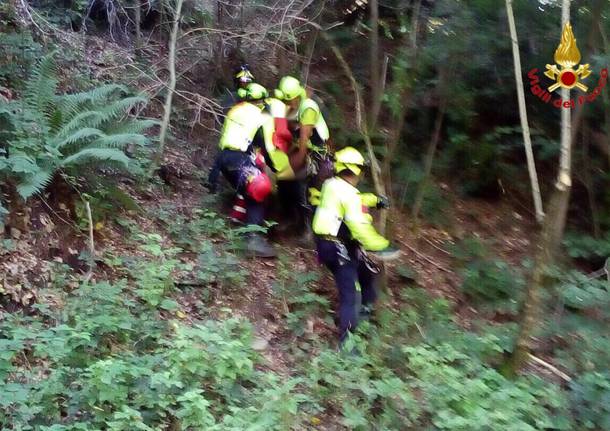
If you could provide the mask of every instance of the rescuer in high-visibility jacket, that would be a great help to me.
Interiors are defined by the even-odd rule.
[[[356,187],[359,181],[364,163],[364,159],[358,151],[350,146],[335,153],[335,176],[324,183],[322,187],[319,205],[316,210],[313,221],[313,231],[316,236],[318,258],[333,274],[339,294],[339,323],[340,341],[343,342],[351,330],[355,328],[359,320],[369,316],[377,297],[375,286],[375,276],[379,271],[376,265],[371,261],[366,252],[372,252],[378,259],[389,260],[397,258],[400,252],[390,245],[389,241],[378,233],[372,224],[372,217],[363,211],[363,204],[371,204],[387,206],[387,199],[371,195],[360,194]],[[361,309],[357,309],[358,290],[361,292]]]
[[[295,175],[294,181],[278,181],[278,194],[286,209],[291,207],[297,209],[297,217],[292,219],[297,220],[297,225],[303,234],[302,243],[311,243],[311,231],[310,227],[312,207],[307,197],[307,188],[319,190],[323,181],[332,176],[332,164],[328,147],[330,136],[328,127],[318,104],[308,95],[306,90],[296,78],[289,76],[282,78],[275,93],[276,97],[284,101],[288,107],[287,116],[293,124],[292,128],[297,134],[296,144],[289,151],[289,163]]]
[[[276,97],[284,101],[288,107],[288,118],[294,119],[298,127],[298,141],[291,158],[291,163],[295,171],[305,166],[308,150],[313,150],[323,152],[327,150],[327,145],[330,138],[330,132],[322,113],[318,103],[308,96],[306,89],[302,86],[299,80],[291,76],[284,76],[279,83],[278,88],[275,92]]]
[[[232,218],[244,221],[249,225],[262,225],[264,220],[265,201],[272,191],[272,182],[265,172],[265,166],[254,150],[253,142],[267,118],[263,115],[264,100],[268,95],[267,90],[259,84],[251,83],[244,89],[240,89],[242,101],[229,110],[224,122],[219,144],[220,152],[209,175],[208,180],[205,185],[212,193],[216,193],[220,171],[236,190],[237,196],[233,209]],[[262,257],[274,257],[276,253],[272,246],[260,235],[253,233],[248,236],[247,249],[255,255]]]
[[[221,105],[223,114],[226,115],[231,107],[242,100],[244,92],[239,90],[244,90],[252,83],[254,83],[254,77],[250,69],[248,64],[243,64],[235,70],[233,77],[234,89],[225,88],[225,91],[221,98],[220,105]]]

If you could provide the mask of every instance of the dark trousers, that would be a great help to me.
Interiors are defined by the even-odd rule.
[[[244,196],[246,211],[246,224],[263,225],[265,212],[263,203],[258,202],[251,198],[246,191],[247,174],[247,170],[258,169],[253,162],[249,153],[232,150],[222,150],[218,156],[210,173],[208,180],[211,184],[217,184],[220,171],[227,180],[236,191]]]
[[[361,309],[371,307],[377,299],[377,293],[375,287],[375,274],[360,256],[357,247],[348,248],[341,242],[317,238],[317,250],[319,259],[333,274],[339,295],[339,321],[340,341],[344,340],[350,331],[354,330],[357,326]],[[358,307],[358,294],[357,285],[359,285],[361,293],[361,308]]]
[[[306,184],[306,180],[292,180],[290,181],[277,181],[277,187],[278,199],[280,203],[282,215],[286,220],[292,220],[299,230],[304,229],[309,218],[310,209],[308,208]]]

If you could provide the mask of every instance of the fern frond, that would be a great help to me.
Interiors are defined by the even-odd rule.
[[[121,116],[126,114],[134,107],[139,104],[143,104],[147,102],[146,98],[139,96],[134,96],[128,97],[118,100],[105,108],[104,108],[99,111],[103,116],[102,123],[95,126],[98,127],[102,124],[111,120],[117,119]]]
[[[61,109],[52,108],[47,116],[48,126],[51,133],[57,132],[61,127],[64,121],[63,113]]]
[[[122,95],[129,93],[126,87],[120,84],[106,84],[101,86],[100,86],[83,93],[83,96],[91,103],[96,104],[105,101],[111,95],[115,93],[119,93]]]
[[[17,185],[17,190],[22,198],[26,199],[36,194],[41,192],[48,186],[51,181],[53,177],[53,172],[46,170],[40,170],[32,175],[27,176],[25,180],[21,182]]]
[[[61,162],[62,166],[71,166],[89,162],[102,161],[106,162],[110,161],[119,163],[125,167],[127,167],[129,163],[129,158],[120,150],[109,148],[86,148],[66,158]]]
[[[27,83],[24,95],[27,106],[31,109],[40,112],[48,119],[52,112],[50,108],[55,102],[58,82],[56,76],[56,66],[52,53],[42,58],[34,69],[30,78]]]
[[[103,123],[104,115],[97,111],[86,111],[80,113],[73,118],[60,129],[57,134],[57,137],[61,139],[66,138],[77,130],[83,128],[98,128],[99,124]]]
[[[67,117],[71,117],[76,114],[81,110],[83,105],[87,104],[95,106],[106,102],[109,97],[115,93],[119,93],[123,94],[127,93],[127,89],[123,85],[117,84],[106,84],[92,89],[88,91],[66,95],[61,97],[60,106]]]
[[[90,147],[107,148],[123,148],[128,145],[132,144],[140,146],[143,146],[147,144],[148,140],[144,135],[138,134],[113,134],[104,136],[93,141]]]
[[[53,146],[59,149],[69,145],[74,144],[82,140],[92,138],[102,138],[107,135],[100,130],[95,128],[82,128],[77,130]]]
[[[102,129],[108,134],[112,133],[117,134],[140,134],[149,129],[156,126],[160,125],[160,122],[158,120],[148,119],[128,119],[118,124],[111,124]]]
[[[12,172],[23,174],[33,174],[37,172],[39,168],[35,160],[31,157],[23,153],[19,153],[15,154],[11,153],[9,159],[8,157],[7,164],[9,165]]]
[[[58,132],[58,136],[64,138],[77,129],[82,127],[95,128],[100,128],[103,124],[111,121],[124,114],[135,106],[140,103],[145,103],[146,99],[138,96],[134,96],[119,100],[102,109],[85,111],[80,113],[75,116]]]

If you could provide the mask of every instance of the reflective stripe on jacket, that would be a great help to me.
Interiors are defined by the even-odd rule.
[[[342,224],[346,225],[353,239],[360,243],[365,250],[376,251],[383,250],[389,246],[389,241],[379,234],[373,226],[371,217],[362,211],[362,199],[357,189],[346,181],[338,177],[333,177],[324,183],[321,192],[320,203],[315,213],[313,221],[313,231],[318,235],[337,236]]]

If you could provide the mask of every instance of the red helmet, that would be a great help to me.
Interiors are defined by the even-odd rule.
[[[253,199],[258,202],[263,202],[268,195],[272,192],[272,184],[270,178],[266,174],[261,172],[257,175],[251,177],[248,181],[246,188],[246,193]]]

